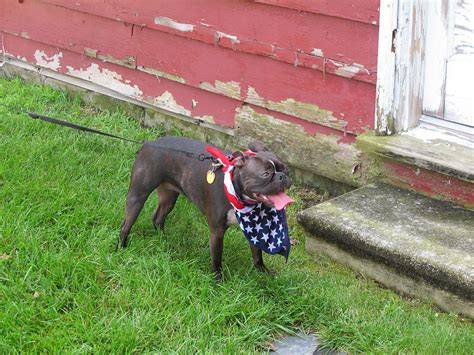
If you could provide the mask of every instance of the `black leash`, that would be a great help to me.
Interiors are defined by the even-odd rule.
[[[31,118],[35,119],[39,119],[49,123],[58,124],[58,125],[75,129],[82,131],[94,133],[105,136],[121,140],[138,144],[142,144],[144,142],[130,139],[115,135],[104,132],[94,129],[86,127],[65,121],[41,115],[31,112],[26,112]]]
[[[139,141],[122,137],[104,132],[91,128],[83,126],[62,120],[42,115],[32,112],[10,105],[0,103],[0,105],[5,107],[12,111],[14,111],[25,114],[29,116],[34,119],[39,119],[43,121],[74,129],[80,130],[81,131],[94,133],[105,136],[129,142],[139,144],[145,143],[145,141]],[[202,153],[194,153],[162,146],[154,142],[148,142],[150,145],[164,149],[175,151],[200,160],[201,161],[207,160],[211,160],[216,163],[218,161],[212,156],[208,156]]]
[[[88,132],[94,133],[105,136],[121,140],[138,144],[142,144],[143,142],[130,139],[115,135],[107,133],[94,129],[83,126],[69,122],[42,115],[24,110],[17,107],[12,106],[0,103],[0,105],[5,107],[13,111],[15,111],[29,115],[32,119],[39,119],[43,121],[78,130]]]

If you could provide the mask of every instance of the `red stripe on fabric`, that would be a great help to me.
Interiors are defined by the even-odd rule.
[[[226,185],[224,183],[224,187],[227,197],[228,198],[230,203],[236,208],[241,209],[245,207],[245,206],[241,200],[236,196],[229,191],[228,190]],[[229,173],[231,183],[233,180],[233,171],[231,171]]]
[[[219,159],[220,159],[223,164],[227,165],[231,164],[231,163],[223,152],[218,149],[214,147],[208,146],[207,145],[205,149],[210,153],[210,154]]]
[[[236,198],[232,195],[231,194],[227,194],[229,201],[233,206],[234,207],[238,209],[242,209],[246,206],[242,203]]]

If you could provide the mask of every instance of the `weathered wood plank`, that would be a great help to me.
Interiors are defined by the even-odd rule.
[[[398,12],[398,5],[397,0],[388,0],[381,3],[380,20],[380,28],[378,44],[378,68],[376,100],[376,133],[381,136],[394,134],[394,102],[393,97],[395,93],[395,71],[396,67],[395,62],[395,50],[397,30]]]
[[[319,14],[343,18],[366,23],[377,25],[379,17],[379,0],[340,0],[336,1],[318,0],[252,0],[259,3],[277,6],[303,11],[313,12]]]
[[[138,0],[131,6],[129,2],[124,0],[104,3],[88,0],[73,2],[62,0],[41,0],[41,2],[59,6],[136,25],[138,31],[142,26],[241,52],[264,56],[291,64],[338,75],[340,66],[351,66],[350,78],[375,83],[376,77],[377,26],[311,13],[299,13],[284,8],[268,7],[246,2],[227,2],[207,0],[198,2],[181,0],[171,3],[165,0],[155,1]],[[338,64],[334,68],[324,63],[316,64],[321,58]],[[300,60],[299,56],[313,60]]]
[[[4,43],[7,56],[20,59],[25,62],[37,63],[39,67],[67,75],[78,80],[101,86],[110,93],[114,93],[182,115],[197,120],[214,123],[226,127],[233,127],[237,109],[245,105],[242,101],[236,100],[195,87],[181,84],[172,80],[156,76],[154,72],[137,71],[114,63],[105,62],[73,52],[66,50],[58,51],[58,49],[23,37],[5,34]],[[306,132],[311,135],[319,133],[336,137],[340,142],[351,143],[355,140],[351,134],[282,113],[266,110],[280,120],[290,122],[300,127]],[[14,48],[15,52],[10,52],[9,48]]]
[[[422,113],[423,74],[425,54],[423,48],[426,29],[425,15],[428,2],[413,0],[400,1],[392,0],[383,3],[381,10],[381,18],[385,19],[380,38],[379,63],[379,79],[377,85],[378,96],[377,101],[377,126],[379,135],[399,133],[407,130],[416,126]]]
[[[20,4],[9,5],[6,12],[0,15],[0,22],[5,30],[58,48],[55,53],[44,53],[48,56],[56,55],[63,50],[69,50],[79,54],[128,67],[135,65],[138,70],[153,74],[161,78],[212,92],[238,100],[251,103],[301,119],[337,129],[343,132],[361,132],[373,126],[373,104],[375,89],[373,85],[358,81],[349,81],[345,77],[332,75],[324,76],[322,72],[298,68],[259,56],[251,56],[241,53],[224,50],[179,36],[174,36],[147,28],[137,29],[116,20],[38,3],[32,3],[26,7]],[[52,26],[45,26],[36,20],[39,13],[44,17],[53,16],[57,19]],[[153,92],[155,83],[146,80],[140,85],[140,91]],[[96,35],[95,28],[101,28],[101,35]],[[231,118],[218,118],[228,123]],[[218,106],[209,109],[218,113]],[[33,59],[34,64],[43,57]],[[256,94],[262,100],[256,101]],[[128,80],[135,79],[133,74]]]

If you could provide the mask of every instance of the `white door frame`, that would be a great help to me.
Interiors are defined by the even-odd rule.
[[[448,41],[450,30],[453,0],[381,0],[380,9],[378,62],[375,129],[377,135],[391,135],[407,131],[420,125],[432,129],[455,134],[472,141],[474,134],[474,128],[467,127],[457,130],[456,124],[436,117],[442,118],[444,111],[445,76]],[[428,31],[436,33],[440,40],[436,42],[426,40]],[[426,77],[428,85],[423,85]],[[429,115],[424,115],[423,111]]]

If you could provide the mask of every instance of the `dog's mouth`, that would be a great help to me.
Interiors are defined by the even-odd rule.
[[[263,203],[268,206],[273,207],[274,207],[278,210],[280,210],[284,208],[290,204],[294,202],[295,201],[284,192],[281,192],[276,194],[270,195],[266,195],[259,193],[255,193],[253,194],[256,200]]]

